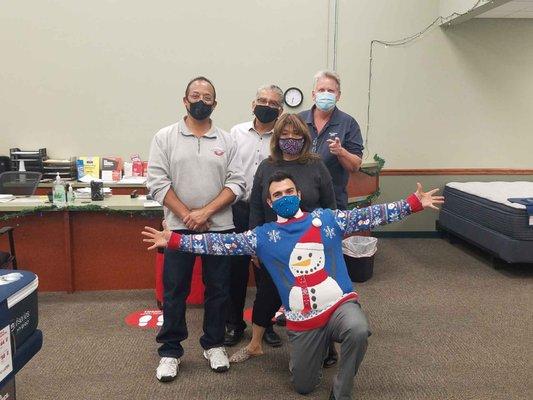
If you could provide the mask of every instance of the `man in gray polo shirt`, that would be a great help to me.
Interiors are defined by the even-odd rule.
[[[340,110],[336,105],[340,98],[341,92],[340,76],[334,71],[319,71],[314,77],[312,96],[314,104],[310,110],[303,111],[299,115],[306,121],[313,140],[313,147],[312,151],[320,155],[331,175],[333,183],[337,205],[337,209],[347,209],[348,199],[346,188],[350,173],[358,170],[362,162],[363,142],[359,125],[354,118]],[[331,345],[329,354],[324,363],[324,367],[331,367],[337,362],[337,354],[333,345]]]
[[[274,125],[278,117],[283,112],[283,92],[278,86],[272,84],[259,87],[252,103],[252,111],[255,119],[234,126],[230,132],[237,143],[239,155],[242,161],[246,184],[246,192],[242,199],[232,206],[233,214],[233,219],[237,232],[243,232],[249,229],[249,200],[255,174],[259,164],[270,155],[270,141]],[[249,270],[250,256],[237,256],[231,258],[231,276],[230,299],[225,341],[225,346],[235,346],[242,338],[246,324],[243,319],[243,310],[245,303]],[[265,334],[265,341],[274,346],[281,345],[281,340],[270,325]]]
[[[149,159],[147,187],[155,200],[164,205],[165,220],[172,231],[183,233],[206,232],[231,232],[234,227],[230,205],[244,194],[245,185],[241,162],[237,154],[236,144],[229,134],[215,126],[209,117],[216,105],[216,93],[213,84],[206,77],[196,77],[188,83],[183,101],[188,114],[180,121],[159,131],[152,140]],[[192,272],[195,256],[191,254],[165,250],[165,256],[163,277],[164,291],[163,313],[164,321],[156,340],[161,344],[158,350],[161,359],[155,375],[161,381],[171,381],[177,376],[180,359],[184,352],[181,342],[187,338],[188,334],[185,317],[186,299],[190,291]],[[206,286],[204,308],[204,333],[199,340],[213,371],[222,372],[229,370],[229,361],[223,346],[230,274],[228,256],[202,256],[202,267],[203,280]]]

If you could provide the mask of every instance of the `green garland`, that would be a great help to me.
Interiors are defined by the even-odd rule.
[[[348,204],[348,209],[360,208],[368,206],[381,195],[379,187],[377,190],[369,195],[363,199],[352,202]],[[361,173],[362,172],[370,176],[378,176],[380,172],[385,164],[385,160],[379,157],[376,153],[373,158],[376,163],[377,163],[376,167],[372,167],[368,169],[361,169]]]
[[[359,200],[349,203],[347,208],[350,209],[358,208],[367,207],[375,200],[381,195],[379,187],[376,191],[364,198],[360,200]]]
[[[363,167],[360,171],[370,176],[377,176],[383,168],[385,164],[385,160],[380,157],[376,154],[375,154],[373,158],[376,163],[377,163],[376,167],[372,167],[367,169]]]
[[[162,210],[145,210],[141,211],[129,210],[121,210],[111,209],[97,205],[77,206],[68,206],[63,208],[59,208],[53,205],[48,206],[40,206],[35,208],[23,210],[16,212],[11,212],[0,216],[0,222],[6,221],[12,219],[37,214],[44,212],[67,211],[99,212],[103,212],[107,214],[121,215],[133,217],[134,215],[148,218],[161,217],[163,213]]]

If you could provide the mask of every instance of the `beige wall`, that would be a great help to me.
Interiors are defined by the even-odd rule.
[[[228,130],[233,124],[251,118],[251,102],[258,86],[272,80],[283,87],[291,85],[303,86],[307,93],[314,72],[326,66],[328,0],[277,0],[269,2],[257,0],[207,1],[163,1],[125,0],[105,1],[63,0],[57,1],[27,0],[0,7],[0,47],[2,51],[0,75],[0,154],[15,145],[28,149],[47,147],[52,156],[113,154],[127,156],[136,152],[146,156],[151,138],[157,130],[176,121],[183,113],[182,96],[189,78],[202,74],[213,80],[219,93],[219,106],[214,115],[217,124]]]
[[[168,0],[153,3],[137,0],[95,1],[29,1],[11,2],[0,10],[0,46],[2,53],[0,76],[0,153],[6,153],[12,145],[28,149],[47,147],[51,156],[116,154],[126,156],[137,152],[146,157],[151,137],[159,128],[175,121],[184,112],[180,102],[184,86],[190,77],[201,73],[213,79],[218,89],[220,104],[214,116],[218,125],[228,129],[234,124],[251,117],[250,102],[258,85],[272,80],[283,87],[298,86],[306,92],[305,107],[310,105],[311,77],[315,71],[327,65],[328,0],[250,0],[189,2]],[[531,168],[533,83],[533,20],[473,20],[444,31],[437,28],[417,42],[402,48],[376,47],[369,155],[380,154],[391,168],[502,167]],[[439,0],[339,0],[337,69],[342,75],[343,91],[340,107],[356,117],[364,129],[366,122],[369,44],[371,39],[397,39],[419,31],[439,14]]]

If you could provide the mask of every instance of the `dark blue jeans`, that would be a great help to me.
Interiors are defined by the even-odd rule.
[[[230,260],[230,290],[228,306],[227,323],[228,329],[244,330],[247,326],[243,318],[243,312],[245,304],[249,272],[250,256],[232,256]],[[240,233],[244,232],[248,230],[249,211],[249,204],[242,201],[239,201],[232,206],[233,220],[235,227],[235,232]]]
[[[186,299],[190,292],[193,267],[196,255],[189,253],[165,249],[165,254],[163,278],[164,292],[163,315],[164,319],[163,324],[157,336],[156,341],[162,344],[157,351],[161,357],[182,357],[184,352],[181,342],[188,337],[188,333],[185,316],[186,310]],[[225,256],[202,255],[202,279],[205,286],[204,307],[203,334],[200,339],[200,344],[205,350],[223,345],[224,338],[230,274],[229,257]],[[189,231],[175,231],[179,233],[193,233]]]

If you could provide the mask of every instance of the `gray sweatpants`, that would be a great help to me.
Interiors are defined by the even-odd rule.
[[[295,390],[302,395],[312,392],[319,384],[322,374],[322,367],[323,361],[327,355],[330,341],[334,341],[341,344],[340,349],[340,359],[337,372],[333,382],[333,392],[337,400],[350,400],[354,378],[366,352],[368,333],[368,323],[366,317],[357,303],[353,302],[348,302],[341,305],[331,316],[327,324],[321,328],[305,331],[287,331],[290,345],[290,358],[289,367],[292,374],[292,380]]]

